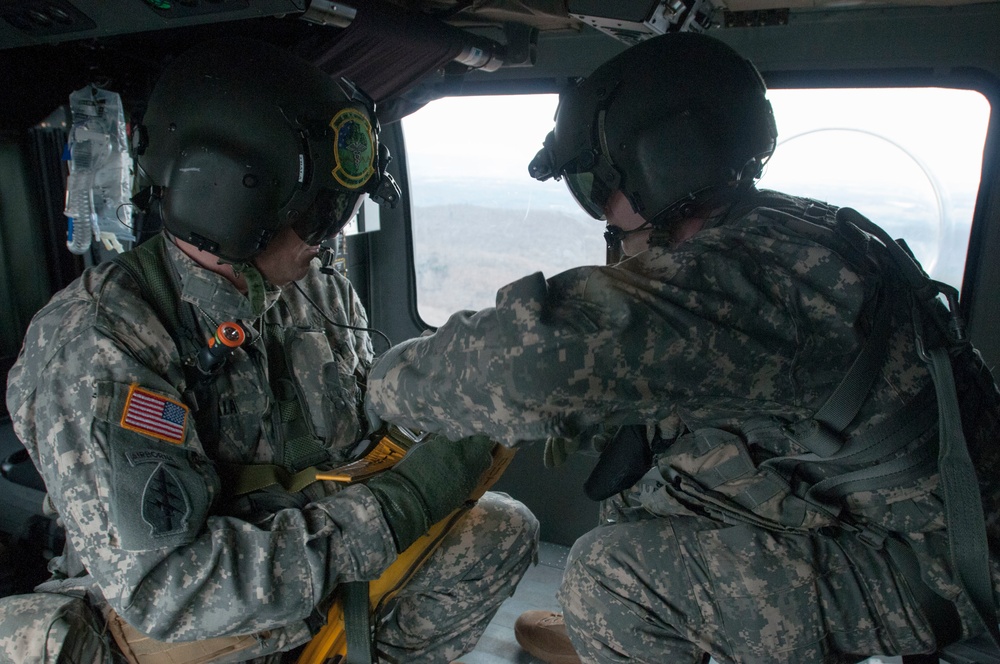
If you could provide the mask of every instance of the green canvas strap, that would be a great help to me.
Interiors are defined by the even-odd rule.
[[[114,261],[128,272],[138,284],[145,300],[151,305],[159,318],[175,342],[182,357],[195,354],[203,341],[195,338],[196,325],[194,315],[189,306],[183,306],[179,296],[180,288],[166,255],[166,241],[163,234],[159,234],[129,251],[115,257]]]
[[[993,590],[984,515],[976,471],[970,456],[963,429],[955,379],[947,347],[925,349],[923,323],[926,314],[953,348],[966,343],[957,310],[957,293],[952,289],[931,280],[903,247],[861,214],[845,207],[838,214],[838,218],[854,225],[877,238],[886,246],[889,256],[911,292],[914,323],[918,352],[928,366],[936,394],[939,437],[937,467],[940,475],[948,532],[949,552],[957,582],[972,602],[982,623],[996,650],[1000,650],[1000,630],[998,626],[997,605]],[[951,318],[946,321],[941,320],[940,307],[936,307],[937,298],[944,290],[948,296]]]
[[[193,360],[206,340],[197,338],[197,326],[195,313],[192,305],[181,300],[179,278],[174,272],[168,256],[165,236],[161,233],[129,251],[119,255],[114,259],[136,282],[144,298],[152,307],[174,342],[182,362],[182,368],[187,389],[183,393],[184,399],[192,408],[200,438],[205,449],[212,449],[218,442],[220,427],[217,403],[217,394],[212,385],[212,377],[199,372]]]
[[[317,475],[320,471],[315,467],[309,467],[294,473],[281,466],[273,464],[238,464],[218,463],[217,467],[227,480],[225,484],[228,493],[233,496],[240,496],[270,487],[278,486],[290,493],[298,493],[317,480]]]
[[[865,401],[880,373],[880,369],[887,356],[890,336],[891,306],[892,298],[883,293],[878,296],[874,321],[872,328],[861,349],[845,376],[813,417],[788,427],[789,436],[820,457],[830,457],[837,454],[844,444],[843,432],[854,419]]]
[[[1000,647],[1000,632],[998,628],[996,604],[990,570],[985,521],[976,473],[963,432],[958,400],[950,357],[945,349],[938,348],[923,354],[931,371],[937,393],[940,440],[938,463],[949,530],[949,546],[952,563],[959,583],[974,605],[986,631],[992,638],[995,646]]]
[[[373,664],[376,660],[372,627],[369,588],[369,583],[365,581],[356,581],[339,584],[342,599],[344,614],[345,634],[347,645],[346,664]]]

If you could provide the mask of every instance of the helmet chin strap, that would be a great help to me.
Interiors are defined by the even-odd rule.
[[[654,242],[661,241],[665,237],[669,239],[671,228],[678,222],[693,216],[706,205],[719,204],[723,205],[733,203],[752,188],[755,180],[751,178],[741,178],[735,186],[717,185],[705,187],[674,202],[650,220],[631,230],[626,230],[617,225],[609,224],[605,231],[604,236],[609,250],[621,251],[622,243],[629,235],[652,228]]]
[[[676,222],[693,216],[698,211],[698,196],[706,192],[711,188],[706,188],[681,199],[662,211],[651,220],[644,221],[644,223],[632,230],[626,230],[616,225],[607,225],[604,235],[609,251],[618,251],[622,250],[622,243],[629,235],[651,229],[655,235],[669,232],[669,228]]]
[[[604,237],[609,250],[620,250],[623,241],[630,235],[653,228],[653,224],[649,221],[644,221],[643,224],[634,229],[626,230],[616,225],[608,225],[604,233]]]

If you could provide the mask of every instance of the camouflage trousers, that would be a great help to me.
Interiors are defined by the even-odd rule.
[[[510,596],[537,553],[538,521],[524,505],[501,493],[487,492],[452,530],[435,553],[377,619],[377,645],[380,662],[444,664],[471,650],[504,600]],[[0,599],[0,664],[17,664],[27,661],[54,661],[60,652],[71,654],[69,661],[92,664],[122,662],[94,613],[78,600],[70,609],[60,608],[72,598],[37,593]],[[295,661],[302,648],[248,661],[258,664]]]
[[[584,662],[700,663],[710,655],[721,664],[780,663],[794,664],[858,662],[871,655],[927,652],[934,645],[932,628],[884,552],[870,549],[851,535],[775,532],[748,525],[729,525],[699,516],[654,516],[640,508],[621,508],[613,520],[582,536],[572,548],[559,595],[572,641]]]
[[[448,536],[426,565],[420,569],[379,618],[377,628],[377,649],[383,659],[404,664],[446,664],[473,649],[500,605],[511,595],[530,564],[537,558],[538,522],[532,513],[521,503],[502,493],[487,492]]]

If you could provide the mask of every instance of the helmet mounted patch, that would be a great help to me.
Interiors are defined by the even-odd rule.
[[[399,192],[384,169],[389,159],[388,150],[380,145],[374,103],[348,81],[337,82],[314,65],[273,44],[253,39],[235,38],[205,42],[182,53],[165,67],[151,93],[142,120],[147,144],[141,159],[142,185],[153,192],[164,227],[178,237],[195,243],[226,262],[246,263],[263,251],[274,236],[285,227],[292,227],[301,239],[316,243],[340,230],[367,193],[387,189],[385,200],[398,201]]]
[[[374,166],[376,154],[374,134],[370,120],[365,113],[355,108],[345,108],[337,113],[330,122],[330,127],[334,130],[335,156],[335,166],[331,173],[334,179],[346,189],[355,190],[365,185],[374,173]]]

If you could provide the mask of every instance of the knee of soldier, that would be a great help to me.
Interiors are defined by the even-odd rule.
[[[534,560],[537,555],[539,532],[539,523],[534,514],[522,503],[503,493],[497,492],[488,492],[480,498],[470,517],[475,521],[474,527],[478,533],[491,533],[492,545],[518,558]]]
[[[593,569],[596,565],[604,566],[615,557],[615,552],[622,543],[622,535],[614,525],[608,525],[589,530],[575,541],[568,554],[566,568],[568,574],[571,569],[578,573],[583,573],[588,569]]]

